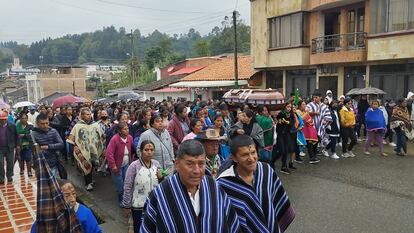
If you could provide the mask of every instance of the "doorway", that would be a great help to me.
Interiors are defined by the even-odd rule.
[[[333,94],[334,97],[337,97],[338,91],[338,76],[321,76],[323,77],[319,77],[319,90],[323,97],[327,96],[326,95],[327,90],[331,90]]]
[[[340,36],[339,38],[340,30],[340,12],[330,12],[325,14],[325,27],[324,31],[325,35],[324,46],[324,51],[327,52],[331,52],[336,50],[336,48],[340,47]]]

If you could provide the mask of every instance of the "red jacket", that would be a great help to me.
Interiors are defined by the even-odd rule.
[[[182,141],[185,136],[183,129],[182,129],[180,121],[176,115],[174,115],[174,116],[169,123],[168,127],[167,129],[169,133],[172,140],[174,152],[175,155],[178,148],[178,146]],[[185,122],[189,127],[190,123],[188,116],[185,120]]]
[[[132,136],[128,135],[126,142],[126,143],[123,142],[119,134],[117,134],[112,137],[106,150],[106,158],[110,169],[112,169],[116,167],[120,169],[122,165],[125,148],[125,146],[127,146],[129,153],[129,162],[130,164],[133,160],[133,151],[132,144],[133,140]]]

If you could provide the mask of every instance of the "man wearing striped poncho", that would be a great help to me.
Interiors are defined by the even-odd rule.
[[[222,165],[222,169],[218,175],[217,182],[225,191],[230,198],[231,202],[237,213],[243,232],[250,232],[271,233],[284,232],[295,217],[295,213],[287,195],[278,177],[272,168],[268,164],[259,162],[254,141],[251,137],[244,135],[240,135],[233,139],[231,145],[231,154],[233,161],[229,160],[227,164]]]
[[[151,232],[164,233],[192,233],[196,232],[201,233],[233,233],[240,232],[240,225],[235,211],[230,202],[230,200],[226,194],[216,183],[212,177],[205,175],[205,171],[206,161],[204,149],[201,143],[193,139],[182,142],[179,146],[175,162],[176,172],[156,187],[149,196],[144,207],[143,221],[140,230],[141,233]]]

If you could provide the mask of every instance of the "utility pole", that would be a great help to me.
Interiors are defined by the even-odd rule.
[[[131,29],[130,37],[131,41],[131,66],[132,82],[134,86],[135,84],[135,71],[134,67],[135,69],[134,54],[134,45],[133,34],[133,30]]]
[[[237,33],[236,24],[237,26],[236,17],[236,11],[233,11],[233,19],[234,37],[234,72],[235,84],[235,88],[237,89],[239,88],[238,79],[238,65],[237,48]]]

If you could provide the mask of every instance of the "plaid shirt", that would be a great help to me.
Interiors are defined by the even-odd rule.
[[[74,211],[70,208],[69,204],[65,202],[64,197],[60,189],[56,180],[52,174],[43,154],[39,152],[38,157],[39,172],[37,175],[38,179],[37,186],[38,191],[37,194],[36,232],[82,233],[82,229]]]

